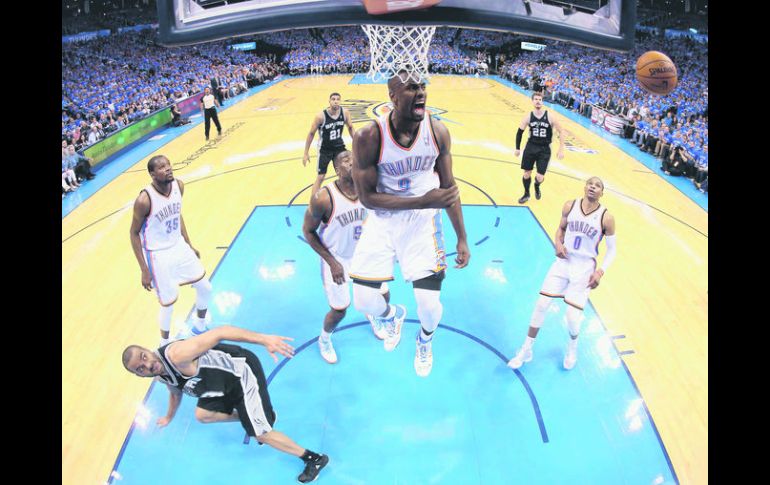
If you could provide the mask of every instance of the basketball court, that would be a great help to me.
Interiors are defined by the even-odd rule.
[[[649,160],[562,107],[546,106],[558,116],[567,134],[565,159],[551,159],[541,198],[520,206],[521,168],[513,154],[517,123],[532,107],[528,94],[495,77],[431,76],[426,107],[451,132],[454,172],[460,188],[471,259],[467,269],[449,268],[442,292],[444,316],[433,343],[434,367],[428,379],[416,377],[412,364],[418,322],[412,289],[397,275],[391,286],[392,302],[405,304],[409,312],[400,345],[387,354],[364,317],[351,307],[333,337],[340,362],[330,366],[320,356],[316,341],[327,306],[321,283],[319,258],[302,238],[301,223],[315,174],[312,166],[302,167],[302,152],[310,121],[326,104],[330,93],[338,91],[356,129],[390,109],[385,85],[360,82],[356,75],[280,77],[219,111],[224,134],[205,143],[200,117],[187,127],[167,129],[100,173],[100,186],[62,211],[62,433],[63,483],[134,484],[161,483],[295,483],[301,461],[246,439],[239,423],[204,425],[194,420],[195,400],[186,396],[172,424],[159,430],[154,422],[166,413],[168,394],[165,387],[127,373],[119,355],[129,343],[152,347],[158,343],[157,297],[141,288],[140,273],[128,239],[133,200],[150,179],[145,167],[151,155],[166,154],[185,187],[183,212],[186,226],[214,287],[210,307],[214,325],[228,324],[295,338],[296,357],[275,363],[261,347],[244,344],[261,358],[278,418],[275,427],[304,446],[331,456],[317,482],[330,484],[551,484],[556,483],[637,484],[707,483],[707,394],[708,222],[707,199],[663,177]],[[567,338],[563,301],[554,299],[536,345],[534,360],[515,372],[505,365],[522,343],[542,280],[554,258],[553,238],[564,201],[581,197],[586,178],[598,174],[606,185],[601,201],[617,218],[618,256],[587,305],[575,370],[565,371],[561,365]],[[186,334],[195,291],[184,286],[174,307],[172,333]],[[455,235],[444,215],[447,253],[454,253]]]
[[[472,258],[467,269],[449,270],[443,294],[445,315],[434,345],[435,369],[427,380],[417,378],[412,368],[416,314],[411,289],[398,278],[392,287],[394,301],[406,303],[411,315],[401,343],[394,353],[385,353],[363,317],[351,309],[334,338],[341,361],[332,367],[321,359],[315,343],[326,308],[316,254],[300,239],[302,215],[314,173],[300,161],[308,123],[333,91],[339,91],[358,128],[388,101],[385,86],[349,84],[353,76],[288,78],[221,112],[225,135],[206,144],[199,124],[158,149],[174,163],[176,176],[186,182],[184,214],[190,236],[213,280],[213,321],[293,337],[300,353],[278,369],[265,352],[256,350],[271,378],[270,391],[280,418],[276,427],[306,446],[329,453],[332,460],[320,483],[504,483],[511,472],[525,483],[551,483],[570,473],[595,483],[703,483],[706,471],[707,212],[675,187],[599,135],[561,115],[569,134],[566,159],[552,160],[540,200],[518,207],[521,171],[513,156],[513,135],[522,113],[530,108],[529,98],[495,80],[434,75],[428,90],[428,107],[442,118],[452,134],[454,169],[460,185]],[[157,430],[153,421],[166,413],[167,390],[124,372],[118,355],[128,343],[157,344],[156,296],[143,290],[128,238],[133,198],[149,182],[145,157],[86,200],[63,219],[63,449],[65,483],[103,482],[115,468],[120,483],[148,483],[150,476],[166,482],[219,483],[284,483],[295,478],[299,462],[270,449],[245,444],[239,424],[203,425],[193,421],[194,400],[187,397],[169,428]],[[581,196],[585,178],[600,173],[607,185],[602,202],[616,215],[619,244],[619,258],[591,296],[576,369],[569,373],[560,369],[566,337],[562,302],[555,303],[535,348],[535,360],[514,373],[504,365],[522,342],[534,300],[553,257],[552,239],[563,201]],[[183,330],[195,293],[184,287],[175,308],[173,331]],[[447,229],[447,249],[454,247],[454,233]]]

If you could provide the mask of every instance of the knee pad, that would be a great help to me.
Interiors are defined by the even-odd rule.
[[[196,309],[201,310],[208,308],[209,299],[212,291],[212,286],[208,278],[205,277],[200,280],[191,286],[196,290]]]
[[[161,306],[159,314],[159,326],[162,331],[166,332],[170,331],[171,322],[173,311],[173,304],[168,306]]]
[[[372,285],[364,284],[354,281],[353,285],[353,301],[355,309],[362,313],[376,316],[380,316],[387,310],[388,306],[383,296],[380,292],[380,286],[374,287]]]
[[[414,290],[420,289],[427,290],[440,291],[442,282],[445,277],[445,271],[443,270],[428,276],[412,282]]]
[[[443,314],[443,306],[440,301],[440,291],[415,288],[414,292],[417,305],[417,309],[418,317],[424,330],[428,332],[433,332],[437,328]]]
[[[582,311],[570,305],[568,305],[566,316],[567,323],[570,335],[574,337],[578,336],[580,331],[581,326],[584,316]]]

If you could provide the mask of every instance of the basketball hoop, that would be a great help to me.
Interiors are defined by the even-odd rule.
[[[428,53],[431,41],[436,29],[436,26],[397,26],[364,24],[362,27],[370,42],[371,62],[367,77],[374,81],[388,80],[403,70],[409,74],[402,82],[406,82],[414,73],[417,79],[428,79]]]

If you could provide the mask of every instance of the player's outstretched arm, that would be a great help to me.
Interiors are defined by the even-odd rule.
[[[434,189],[421,196],[415,197],[405,197],[377,192],[377,164],[379,155],[380,139],[379,129],[376,123],[372,123],[356,131],[353,140],[353,169],[352,174],[358,195],[363,205],[370,209],[401,210],[447,207],[457,201],[459,193],[457,186],[445,188]]]
[[[150,211],[150,201],[149,196],[146,191],[142,191],[135,201],[133,209],[133,216],[130,231],[130,242],[141,271],[141,284],[147,291],[151,290],[151,277],[150,272],[143,255],[140,233],[143,225]]]
[[[319,254],[330,267],[333,280],[336,284],[340,284],[344,283],[345,279],[344,269],[323,243],[318,235],[317,230],[323,219],[330,217],[333,209],[331,197],[328,190],[319,190],[311,199],[309,206],[305,213],[303,225],[303,233],[306,240],[314,251]]]
[[[431,120],[437,140],[440,152],[436,164],[436,169],[439,176],[441,188],[457,187],[453,174],[451,150],[451,137],[448,130],[444,124],[437,120]],[[462,268],[468,265],[470,257],[470,252],[467,243],[467,237],[464,224],[461,202],[458,194],[457,201],[446,208],[446,212],[453,226],[457,239],[457,245],[456,249],[457,253],[455,260],[457,264],[455,268]]]
[[[172,343],[166,350],[168,357],[176,364],[180,365],[193,361],[223,340],[254,343],[264,346],[277,363],[278,359],[274,354],[276,352],[287,357],[292,357],[294,353],[294,348],[284,341],[294,338],[259,333],[233,326],[225,325],[208,331],[200,335]]]

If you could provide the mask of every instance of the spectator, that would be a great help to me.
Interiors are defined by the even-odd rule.
[[[184,125],[191,123],[190,119],[183,117],[176,103],[171,105],[172,125],[176,127]]]
[[[67,155],[70,164],[73,168],[78,181],[89,180],[93,179],[96,175],[91,171],[92,167],[93,159],[77,153],[73,145],[68,145],[67,150],[68,150]]]

